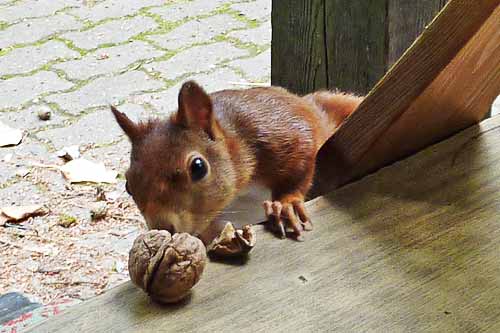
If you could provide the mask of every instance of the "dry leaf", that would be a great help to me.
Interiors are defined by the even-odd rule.
[[[76,159],[69,162],[59,168],[65,177],[72,183],[86,182],[103,183],[116,183],[116,178],[118,174],[116,171],[112,171],[106,169],[103,163],[95,163],[85,159],[81,158],[80,159]]]
[[[14,129],[0,122],[0,147],[10,146],[14,145],[18,145],[22,140],[23,134],[22,130]]]
[[[14,222],[18,221],[23,220],[31,216],[39,215],[46,213],[42,205],[28,205],[26,206],[14,206],[4,207],[0,208],[0,225],[2,225],[6,222]]]

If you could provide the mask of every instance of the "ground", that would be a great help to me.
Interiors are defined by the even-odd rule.
[[[0,148],[0,208],[15,205],[43,204],[47,211],[45,215],[29,218],[21,223],[8,223],[0,228],[0,294],[18,290],[35,301],[45,304],[70,300],[76,302],[92,297],[128,279],[127,255],[132,241],[144,226],[142,218],[124,189],[123,174],[128,165],[129,144],[109,113],[108,104],[114,104],[135,119],[165,115],[176,108],[176,97],[180,83],[189,78],[199,81],[209,91],[233,87],[245,87],[253,83],[268,84],[270,78],[271,0],[194,0],[190,1],[132,0],[77,1],[73,0],[0,0],[0,123],[23,131],[23,141],[17,146]],[[116,184],[71,184],[56,167],[66,162],[55,154],[59,149],[78,144],[83,158],[104,163],[106,167],[119,173]],[[108,208],[104,219],[91,220],[90,211],[99,201]],[[50,111],[50,120],[40,120],[37,113]]]

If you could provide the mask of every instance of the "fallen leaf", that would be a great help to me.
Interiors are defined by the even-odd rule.
[[[59,149],[56,153],[57,156],[66,160],[69,161],[77,159],[80,157],[80,149],[78,145],[73,145],[71,146],[65,147],[60,150]]]
[[[14,222],[23,220],[31,216],[45,214],[46,212],[42,205],[29,205],[25,206],[14,206],[4,207],[0,208],[0,226],[8,222]]]
[[[80,158],[81,159],[76,159],[69,162],[59,168],[65,177],[72,183],[88,182],[99,183],[116,183],[116,178],[118,174],[116,171],[108,170],[107,171],[103,163],[95,163],[86,159]]]
[[[14,145],[18,145],[22,140],[23,134],[22,130],[14,129],[0,122],[0,147],[10,146]]]

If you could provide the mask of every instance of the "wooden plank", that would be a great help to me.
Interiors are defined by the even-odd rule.
[[[302,0],[289,2],[283,1],[273,1],[272,15],[273,37],[271,62],[272,84],[282,86],[298,94],[303,94],[328,87],[333,87],[365,94],[384,75],[386,55],[386,0],[353,1],[345,0],[326,1],[322,0]]]
[[[325,1],[326,43],[326,53],[328,77],[327,83],[329,88],[336,88],[361,94],[366,94],[385,73],[386,65],[386,40],[390,37],[386,35],[387,0],[367,0],[363,1],[341,0]]]
[[[293,1],[272,1],[272,19],[271,70],[272,84],[285,87],[297,93],[304,93],[326,87],[327,83],[327,75],[326,62],[324,58],[325,53],[324,24],[324,4],[322,0],[297,0]]]
[[[388,0],[387,18],[388,40],[388,44],[386,70],[390,68],[411,45],[424,29],[432,20],[444,6],[448,0]]]
[[[159,331],[200,332],[312,332],[335,331],[350,332],[371,331],[404,332],[498,331],[500,314],[500,262],[497,257],[500,246],[500,167],[500,116],[471,128],[412,157],[309,203],[308,207],[315,223],[315,229],[307,234],[306,242],[280,241],[259,229],[257,245],[246,265],[235,262],[231,265],[211,262],[191,298],[182,305],[162,307],[150,303],[144,294],[128,283],[70,309],[65,313],[33,328],[31,332],[136,332]]]
[[[438,76],[410,106],[387,130],[382,136],[378,138],[370,149],[357,164],[353,173],[354,177],[358,177],[395,160],[403,158],[428,145],[443,139],[456,131],[467,127],[481,120],[488,112],[494,100],[500,93],[500,5],[476,34]]]
[[[360,94],[366,94],[374,86],[387,70],[403,53],[444,5],[447,0],[373,0],[361,1],[339,0],[330,1],[322,0],[302,0],[289,2],[283,1],[273,1],[272,21],[273,29],[272,58],[272,83],[287,88],[296,93],[303,94],[322,88],[335,88]]]
[[[372,146],[430,85],[453,60],[465,46],[478,32],[499,5],[500,0],[482,0],[476,1],[452,0],[396,64],[368,95],[358,109],[350,116],[339,130],[327,141],[318,154],[318,176],[313,194],[323,193],[362,175],[366,171],[359,162]],[[487,95],[496,90],[497,83],[490,81],[495,75],[489,72],[481,71],[472,73],[476,77],[472,82],[481,83],[483,79],[489,83],[474,86],[449,79],[458,72],[466,71],[462,66],[476,60],[473,56],[480,55],[480,60],[495,56],[494,61],[498,60],[497,48],[489,48],[463,53],[464,60],[456,60],[456,65],[449,73],[448,79],[442,81],[449,85],[450,97],[445,102],[454,104],[453,97],[464,93],[459,90],[468,87],[475,97],[481,95],[480,87],[489,89]],[[434,133],[433,137],[448,135],[464,127],[464,123],[460,117],[446,123],[446,127],[439,127],[440,133]],[[477,119],[480,114],[484,115],[487,111],[478,106],[468,103],[469,109],[462,109],[461,115],[466,115],[470,111],[474,116],[469,118]],[[418,123],[422,123],[423,117],[413,117],[413,125],[404,129],[409,138]],[[394,140],[396,147],[406,143]],[[490,38],[497,36],[489,30]],[[465,81],[469,80],[470,76],[464,76]],[[388,160],[395,161],[390,154]],[[426,107],[433,101],[427,100]],[[494,17],[491,22],[495,25]],[[440,104],[447,108],[447,104]],[[427,121],[432,123],[432,118]]]

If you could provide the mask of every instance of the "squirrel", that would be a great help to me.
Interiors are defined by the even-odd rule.
[[[207,94],[202,87],[193,81],[187,81],[180,88],[177,111],[165,120],[151,119],[144,122],[135,123],[111,105],[111,109],[119,125],[131,142],[130,166],[126,172],[126,190],[132,197],[145,219],[149,229],[163,229],[173,232],[185,232],[199,236],[207,230],[221,212],[252,182],[257,182],[271,190],[271,199],[262,203],[269,226],[283,238],[290,234],[298,240],[303,240],[303,231],[312,230],[312,224],[304,205],[305,196],[312,185],[317,151],[359,104],[363,98],[341,92],[319,91],[300,97],[280,87],[259,87],[237,90],[224,90]]]

